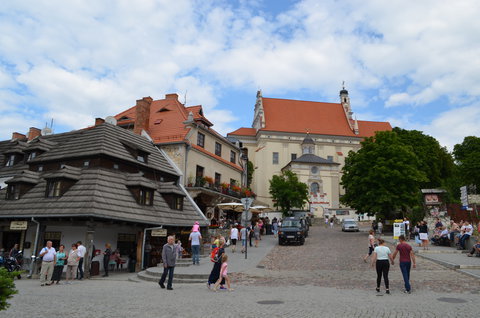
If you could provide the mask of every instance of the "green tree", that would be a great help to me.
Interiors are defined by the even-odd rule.
[[[420,183],[420,188],[429,188],[444,187],[447,179],[452,177],[454,168],[454,162],[452,156],[445,147],[442,147],[436,139],[417,130],[407,130],[396,127],[393,130],[398,136],[403,144],[410,146],[417,157],[419,165],[419,169],[424,172],[427,178],[425,181]]]
[[[343,168],[342,184],[346,192],[341,198],[341,202],[359,211],[384,218],[391,218],[396,216],[400,211],[405,212],[419,204],[419,193],[420,185],[427,180],[425,173],[419,169],[419,161],[411,146],[405,145],[396,133],[391,131],[377,132],[375,136],[368,138],[362,142],[362,148],[357,152],[350,151]]]
[[[282,211],[284,215],[288,215],[292,208],[302,208],[308,200],[308,186],[304,183],[299,181],[297,176],[293,171],[286,170],[280,175],[274,175],[270,181],[270,185],[269,192],[274,202],[274,206]]]
[[[247,187],[250,187],[253,180],[254,165],[251,161],[248,161],[247,164]]]
[[[16,272],[9,272],[4,268],[0,268],[0,311],[5,310],[9,307],[7,300],[13,297],[13,295],[17,293],[17,290],[15,289],[14,278],[16,276],[20,273]]]
[[[480,184],[480,138],[473,136],[469,136],[464,138],[463,142],[454,146],[454,150],[453,153],[458,166],[460,178],[464,185],[469,185],[471,184],[479,186]]]

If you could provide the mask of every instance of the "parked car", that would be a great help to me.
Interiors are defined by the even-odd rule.
[[[358,222],[353,219],[344,219],[342,223],[342,231],[351,231],[358,232],[359,230],[359,228],[357,223]]]
[[[305,241],[305,237],[306,231],[303,225],[302,226],[302,222],[299,218],[291,217],[286,217],[282,222],[278,232],[279,245],[283,245],[287,243],[297,243],[303,245]]]

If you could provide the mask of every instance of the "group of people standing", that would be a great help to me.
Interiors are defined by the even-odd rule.
[[[86,254],[86,250],[81,241],[72,244],[70,251],[66,254],[64,244],[60,245],[57,252],[52,245],[52,241],[47,241],[46,246],[41,249],[39,256],[42,259],[40,275],[40,282],[41,286],[49,286],[54,283],[59,284],[61,279],[64,267],[67,266],[66,279],[67,284],[71,283],[75,274],[77,279],[82,280],[84,276],[83,267],[83,260]]]

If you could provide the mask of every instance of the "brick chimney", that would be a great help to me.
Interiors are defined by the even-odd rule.
[[[178,94],[174,93],[170,94],[166,94],[165,96],[165,99],[173,99],[178,101]]]
[[[13,132],[12,135],[12,140],[23,139],[27,138],[26,137],[26,135],[16,132]]]
[[[34,127],[30,127],[28,134],[28,140],[30,141],[37,137],[41,136],[41,130],[37,128]]]
[[[142,130],[144,130],[148,132],[149,127],[150,111],[150,107],[153,100],[151,97],[145,97],[140,100],[136,100],[136,116],[134,126],[134,133],[140,135],[141,135]]]
[[[105,123],[105,120],[101,118],[95,118],[95,126],[101,125],[101,124]]]

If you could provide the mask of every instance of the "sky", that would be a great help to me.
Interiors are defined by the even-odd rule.
[[[276,0],[136,0],[69,0],[2,1],[0,8],[0,140],[10,139],[12,132],[26,133],[31,126],[42,128],[53,119],[53,128],[56,133],[82,128],[94,124],[94,118],[114,115],[134,105],[136,100],[146,96],[159,100],[169,93],[177,93],[187,105],[203,105],[206,116],[220,133],[225,134],[240,127],[251,127],[256,93],[261,88],[264,97],[336,102],[344,80],[349,93],[352,109],[359,120],[389,121],[393,126],[424,131],[450,150],[466,136],[480,134],[480,1],[404,0],[308,0],[298,1]]]

